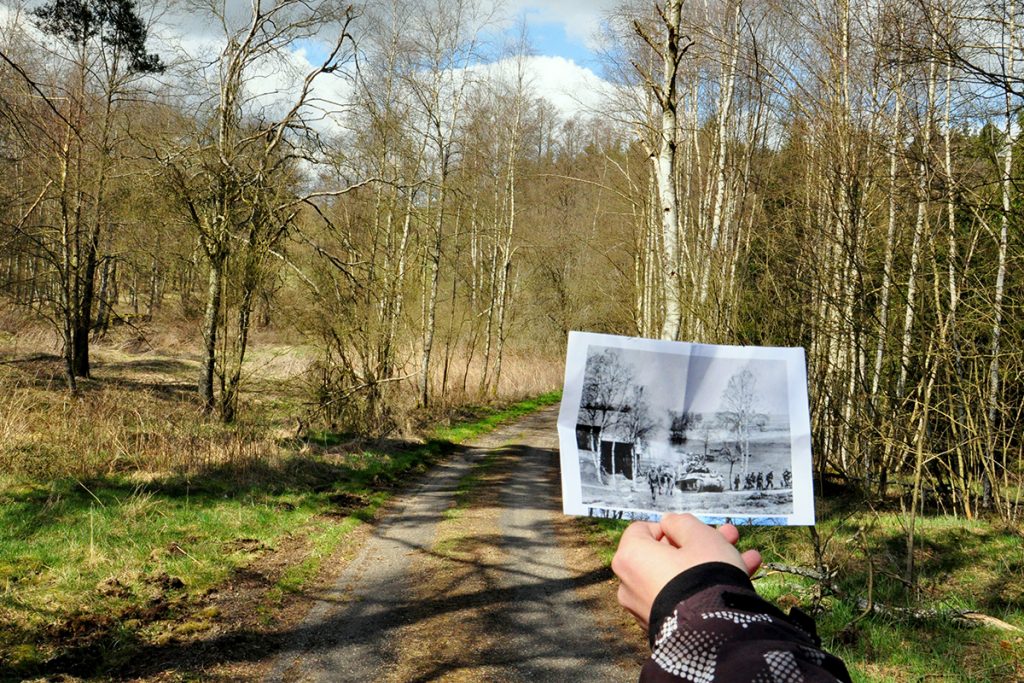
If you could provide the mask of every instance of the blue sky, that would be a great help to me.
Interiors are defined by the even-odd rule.
[[[571,60],[581,66],[593,67],[596,56],[589,46],[579,37],[570,36],[567,31],[566,24],[562,22],[546,21],[537,17],[538,11],[526,10],[529,39],[534,53],[543,56],[557,56]]]
[[[508,25],[513,26],[524,16],[535,55],[554,56],[570,59],[579,65],[594,68],[595,55],[593,49],[596,43],[596,34],[606,13],[617,5],[620,0],[509,0],[502,8],[509,19]]]

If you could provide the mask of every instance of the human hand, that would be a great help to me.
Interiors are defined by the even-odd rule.
[[[751,576],[761,565],[761,556],[757,550],[748,550],[741,555],[734,546],[740,534],[733,524],[724,524],[716,530],[689,514],[666,514],[659,523],[635,522],[624,531],[612,563],[612,569],[621,581],[618,593],[619,603],[628,610],[646,631],[653,602],[663,587],[678,574],[692,567],[709,562],[725,562],[741,569]]]

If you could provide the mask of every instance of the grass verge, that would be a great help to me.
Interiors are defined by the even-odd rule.
[[[282,456],[219,464],[183,475],[132,472],[85,479],[65,478],[42,482],[25,476],[0,475],[0,680],[59,674],[90,676],[117,669],[142,646],[184,636],[182,624],[199,633],[208,620],[187,617],[196,600],[260,558],[294,539],[302,539],[303,555],[283,569],[256,609],[269,616],[287,595],[303,589],[351,531],[370,519],[399,486],[458,448],[458,444],[559,399],[555,393],[502,408],[482,408],[466,415],[466,421],[436,429],[426,441],[349,452],[300,441],[282,444]]]
[[[890,606],[974,610],[1024,629],[1024,534],[992,522],[940,516],[919,517],[918,551],[915,555],[919,580],[918,599],[913,599],[901,578],[905,538],[900,516],[895,513],[852,513],[842,505],[820,505],[818,529],[826,565],[837,570],[835,578],[844,597],[822,595],[815,581],[787,574],[762,572],[755,582],[760,594],[786,609],[795,605],[815,615],[824,647],[844,660],[856,682],[963,681],[1011,682],[1024,680],[1024,633],[965,627],[947,618],[920,619],[872,614],[858,620],[857,598],[867,598],[868,573],[872,573],[874,601]],[[805,528],[741,527],[740,549],[757,547],[767,561],[813,568],[814,554],[810,535]],[[578,524],[605,561],[609,563],[626,523],[613,520],[581,519]]]

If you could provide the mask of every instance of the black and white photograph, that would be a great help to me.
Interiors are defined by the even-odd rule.
[[[814,519],[806,380],[803,349],[703,345],[574,332],[570,336],[565,386],[559,420],[564,508],[570,514],[654,519],[666,512],[690,512],[706,519],[731,518],[763,524],[812,524]]]

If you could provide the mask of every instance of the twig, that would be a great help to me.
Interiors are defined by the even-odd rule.
[[[67,125],[69,130],[73,132],[78,139],[82,139],[81,133],[77,129],[58,109],[51,99],[45,94],[37,83],[25,72],[23,68],[6,55],[3,51],[0,51],[0,59],[4,60],[13,69],[23,78],[30,87],[38,93],[45,103],[59,119]]]
[[[841,592],[838,587],[832,580],[833,573],[827,573],[811,568],[795,566],[771,562],[763,563],[763,568],[770,571],[786,573],[812,579],[820,583],[832,593],[839,595]]]
[[[173,553],[174,551],[178,552],[192,560],[195,564],[201,565],[202,563],[198,560],[192,556],[186,551],[182,548],[180,544],[176,542],[172,542],[170,549]]]
[[[987,626],[1008,632],[1019,632],[1023,629],[999,619],[973,610],[944,609],[928,608],[909,608],[890,606],[878,603],[870,604],[865,599],[861,598],[856,601],[857,607],[871,613],[892,617],[912,618],[917,620],[946,619],[972,626]]]
[[[910,618],[919,620],[936,619],[947,619],[968,626],[987,626],[1008,632],[1019,632],[1023,629],[996,618],[973,610],[925,608],[908,608],[891,606],[858,597],[854,604],[866,614],[875,614],[898,618]],[[849,597],[832,582],[833,573],[826,574],[811,568],[769,562],[763,565],[765,570],[791,574],[817,581],[835,595],[841,598]],[[854,623],[862,617],[858,617]]]
[[[874,562],[866,541],[863,527],[858,529],[856,537],[860,542],[861,548],[864,553],[868,563],[867,594],[866,605],[857,617],[856,617],[843,628],[850,629],[874,611]]]

